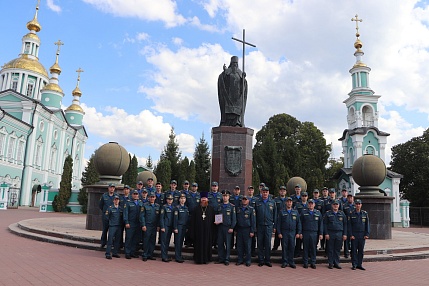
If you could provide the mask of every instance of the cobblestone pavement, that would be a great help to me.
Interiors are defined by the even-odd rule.
[[[328,269],[326,264],[319,264],[316,270],[310,269],[303,269],[301,265],[294,269],[288,268],[282,269],[279,264],[274,264],[272,268],[266,267],[259,267],[254,263],[251,267],[237,266],[233,263],[228,266],[212,264],[202,265],[195,265],[191,260],[181,264],[173,262],[165,263],[160,260],[144,262],[139,259],[126,260],[122,257],[111,260],[105,260],[103,252],[76,248],[32,240],[12,234],[8,229],[9,224],[33,218],[64,218],[64,222],[70,221],[70,217],[78,218],[83,215],[48,213],[39,213],[35,208],[21,208],[17,210],[0,211],[0,285],[149,285],[209,285],[283,285],[291,283],[301,283],[305,285],[325,283],[340,283],[344,285],[358,284],[363,285],[427,285],[429,277],[429,259],[374,262],[365,262],[366,271],[351,271],[349,263],[342,263],[343,269]],[[429,240],[429,229],[414,228],[405,230],[395,229],[394,234],[401,236],[408,234],[408,241],[400,248],[426,246]],[[368,250],[383,247],[391,248],[397,238],[393,234],[393,239],[389,241],[374,241],[373,247],[368,240]],[[402,239],[406,240],[405,235]]]

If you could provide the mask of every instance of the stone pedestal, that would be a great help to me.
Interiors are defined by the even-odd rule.
[[[370,239],[392,239],[392,230],[391,211],[391,207],[394,197],[382,196],[368,196],[357,194],[354,199],[361,199],[362,203],[362,209],[368,212],[370,221]]]
[[[242,192],[250,185],[252,184],[252,143],[254,131],[253,129],[242,127],[236,127],[222,126],[212,128],[212,157],[211,180],[219,182],[219,190],[226,189],[232,191],[236,185],[240,186]]]

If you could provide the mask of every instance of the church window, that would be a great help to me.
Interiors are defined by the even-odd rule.
[[[44,129],[44,121],[41,121],[39,124],[40,131],[42,131],[43,133]]]
[[[27,94],[25,94],[29,97],[32,97],[33,93],[34,84],[30,83],[27,85]]]
[[[15,91],[17,91],[18,81],[17,80],[13,80],[11,84],[12,84],[11,89]]]
[[[374,126],[374,120],[373,111],[372,107],[368,106],[364,106],[362,109],[362,112],[363,126],[366,127]]]
[[[4,155],[4,151],[6,136],[6,134],[0,132],[0,157],[1,159]]]
[[[54,144],[51,149],[50,167],[49,169],[50,169],[53,174],[55,171],[57,155],[57,149],[55,145],[56,144]]]
[[[56,129],[54,132],[54,139],[57,140],[58,136],[58,132]]]
[[[374,155],[375,153],[375,151],[373,147],[372,146],[368,146],[366,149],[366,154],[370,154]]]
[[[9,140],[7,153],[7,157],[9,161],[10,162],[14,161],[13,160],[15,148],[16,138],[14,137],[9,137]]]
[[[27,42],[26,41],[25,46],[24,54],[29,54],[30,52],[30,44],[31,43]]]
[[[24,146],[25,142],[23,140],[19,140],[18,142],[17,155],[17,162],[18,164],[22,164],[23,162]]]

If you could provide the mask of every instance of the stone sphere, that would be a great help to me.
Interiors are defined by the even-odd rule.
[[[136,182],[141,181],[143,182],[145,188],[146,186],[147,188],[147,180],[149,177],[153,178],[153,184],[155,185],[157,183],[157,179],[154,173],[150,171],[143,171],[139,173],[136,179]]]
[[[97,171],[101,176],[120,176],[124,174],[127,170],[129,166],[130,162],[129,154],[125,148],[115,142],[110,142],[103,145],[96,150],[94,157],[94,164]]]
[[[363,186],[379,186],[384,180],[386,176],[387,172],[386,166],[382,159],[374,155],[369,154],[365,154],[357,159],[354,163],[352,169],[352,175],[353,179],[358,185]]]
[[[298,183],[301,187],[301,192],[303,192],[307,191],[307,184],[305,180],[303,178],[299,177],[293,177],[288,181],[286,186],[288,195],[296,194],[295,193],[295,187]]]

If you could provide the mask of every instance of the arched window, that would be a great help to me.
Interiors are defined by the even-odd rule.
[[[373,112],[373,108],[367,105],[362,108],[362,115],[363,123],[363,127],[367,127],[374,126],[374,119]]]

